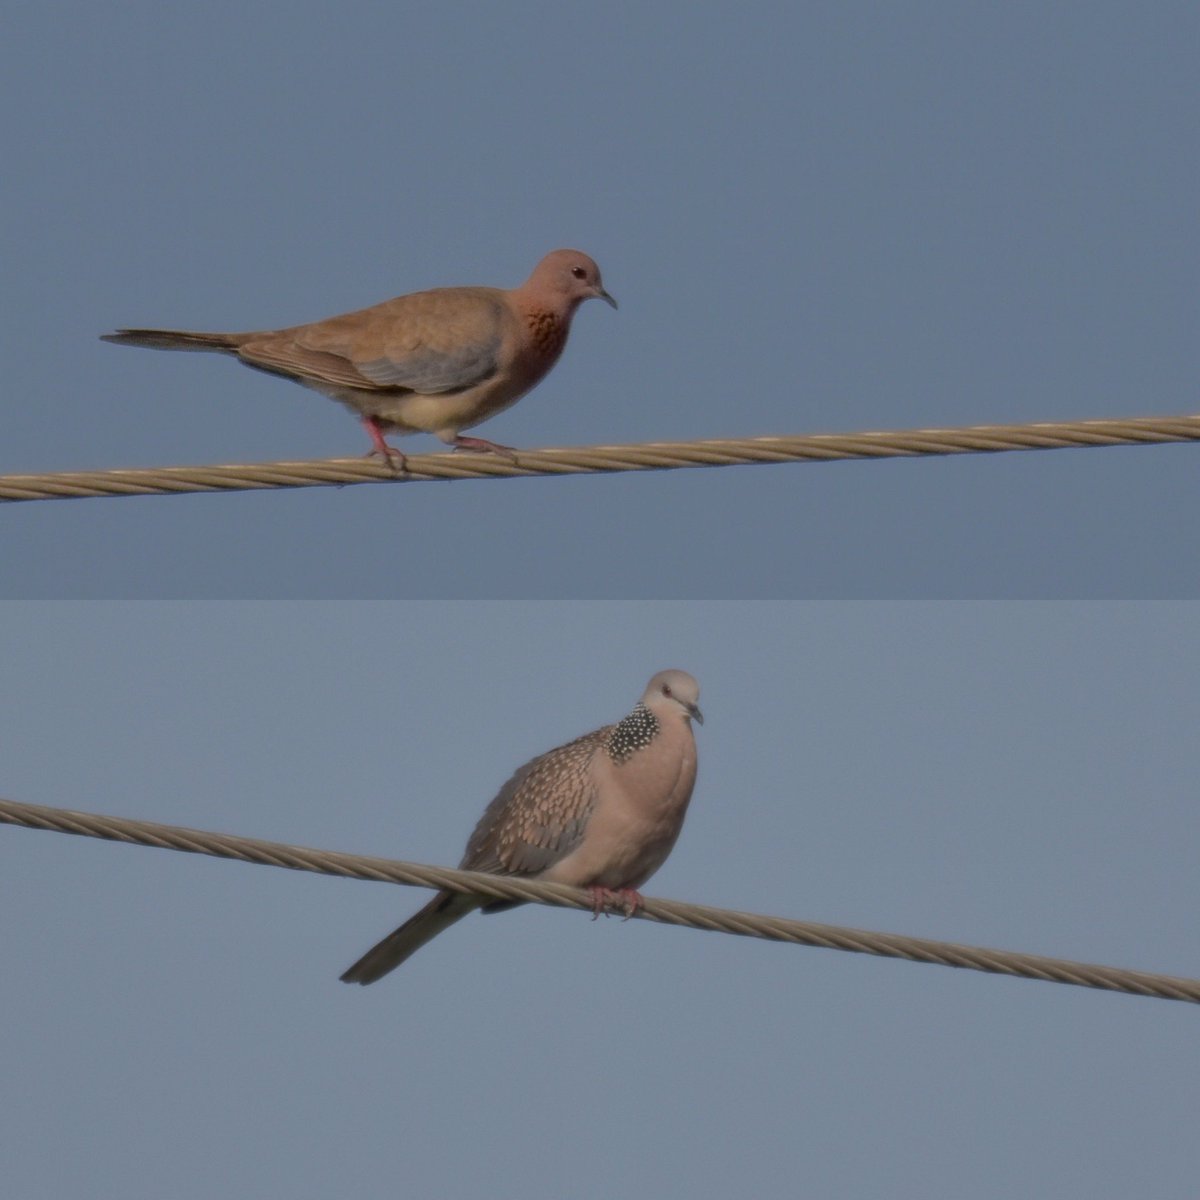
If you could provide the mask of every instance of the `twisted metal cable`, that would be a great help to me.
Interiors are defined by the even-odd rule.
[[[155,823],[0,800],[0,823],[209,855],[336,876],[447,889],[497,899],[511,899],[592,911],[593,901],[590,892],[562,885],[309,848]],[[1158,998],[1200,1003],[1200,981],[1060,959],[753,914],[696,904],[647,898],[635,916],[662,923],[804,945],[864,953]]]
[[[407,470],[399,475],[381,461],[364,458],[251,464],[0,475],[0,501],[12,501],[248,490],[358,484],[479,479],[780,463],[1168,443],[1200,440],[1200,416],[1187,416],[974,426],[962,428],[745,438],[521,450],[513,462],[497,455],[459,452],[407,456]]]

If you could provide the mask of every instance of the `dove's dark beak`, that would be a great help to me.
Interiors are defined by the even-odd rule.
[[[615,310],[618,310],[618,303],[605,289],[599,288],[596,293],[596,297],[603,300]]]
[[[703,715],[698,705],[693,703],[688,706],[688,710],[689,716],[699,724],[703,726],[704,720]]]

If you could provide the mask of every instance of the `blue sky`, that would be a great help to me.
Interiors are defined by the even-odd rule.
[[[233,330],[308,321],[430,285],[517,282],[555,245],[594,254],[621,311],[587,305],[551,378],[480,435],[526,447],[1196,412],[1198,13],[1188,3],[638,4],[238,4],[12,4],[0,49],[7,394],[0,411],[0,473],[356,455],[364,435],[339,405],[218,358],[117,349],[96,336],[126,323]],[[1195,773],[1200,607],[1195,445],[560,479],[7,505],[0,521],[0,796],[342,849],[454,864],[481,809],[520,761],[626,712],[653,670],[682,666],[703,684],[700,781],[684,837],[647,892],[782,915],[1198,976]],[[25,1198],[398,1195],[956,1197],[1194,1195],[1199,1091],[1192,1007],[532,908],[463,922],[382,985],[350,990],[336,975],[422,901],[422,893],[0,828],[7,1186]]]
[[[1192,4],[606,4],[228,4],[16,5],[3,46],[7,399],[0,417],[0,472],[357,455],[366,440],[340,405],[217,357],[167,355],[100,344],[96,335],[124,323],[249,329],[316,319],[421,287],[463,283],[517,284],[548,248],[575,244],[596,256],[622,309],[584,308],[563,361],[542,387],[480,432],[519,447],[1195,412],[1197,365],[1197,15]],[[1200,526],[1194,519],[1196,448],[1188,446],[577,479],[28,505],[4,512],[0,595],[118,597],[1139,597],[1197,596]]]

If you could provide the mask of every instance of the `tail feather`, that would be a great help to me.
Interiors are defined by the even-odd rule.
[[[101,335],[101,340],[115,344],[169,350],[235,352],[244,339],[244,335],[238,334],[149,329],[121,329],[109,334]]]
[[[429,903],[403,924],[369,950],[339,978],[344,982],[365,985],[375,982],[400,965],[419,949],[450,926],[480,906],[480,899],[464,894],[445,891],[438,893]]]

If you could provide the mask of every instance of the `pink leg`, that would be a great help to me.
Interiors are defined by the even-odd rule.
[[[589,890],[592,896],[593,920],[597,919],[603,909],[607,906],[611,893],[608,889],[597,886],[592,886]]]
[[[486,439],[457,435],[453,443],[454,448],[460,450],[494,453],[516,463],[516,453],[513,448],[492,442]]]
[[[368,457],[379,455],[399,473],[407,470],[407,463],[406,456],[398,449],[390,445],[385,439],[382,428],[376,418],[368,416],[363,418],[362,422],[373,444],[372,449],[368,453]]]
[[[625,913],[626,921],[634,916],[644,905],[644,901],[639,892],[630,888],[611,889],[594,885],[588,890],[592,893],[593,907],[593,920],[597,919],[601,912],[619,905]]]

